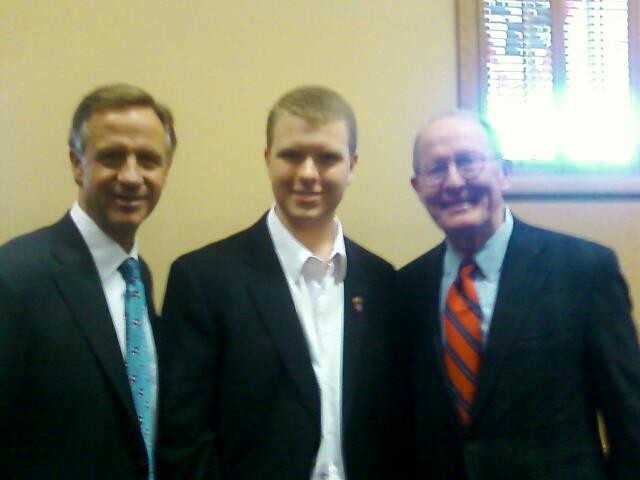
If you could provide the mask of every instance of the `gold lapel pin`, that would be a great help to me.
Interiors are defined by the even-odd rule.
[[[359,314],[363,313],[364,307],[364,301],[363,297],[359,296],[355,296],[351,298],[352,303],[352,307],[355,312]]]

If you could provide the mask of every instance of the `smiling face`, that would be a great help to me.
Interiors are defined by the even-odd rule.
[[[92,114],[86,124],[87,133],[83,154],[72,151],[70,155],[75,182],[79,187],[79,205],[103,231],[128,251],[132,247],[137,229],[154,208],[158,201],[169,169],[171,159],[167,147],[165,132],[159,118],[151,107],[132,106],[120,108],[100,110]]]
[[[504,202],[502,194],[510,183],[501,161],[497,160],[489,137],[486,131],[476,120],[464,116],[448,115],[436,120],[425,128],[418,137],[416,147],[416,172],[412,180],[412,186],[436,223],[450,239],[472,244],[478,247],[491,237],[504,221]],[[455,158],[461,158],[468,154],[484,156],[484,162],[478,174],[469,180],[462,177],[455,164]],[[446,173],[440,184],[433,184],[425,180],[424,173],[433,169],[437,164],[446,169]]]
[[[285,111],[279,114],[274,127],[272,144],[265,150],[265,158],[276,202],[276,213],[285,226],[291,230],[311,230],[331,225],[337,207],[347,187],[351,181],[357,157],[349,154],[349,133],[345,120],[335,120],[322,124],[310,123],[304,119]]]

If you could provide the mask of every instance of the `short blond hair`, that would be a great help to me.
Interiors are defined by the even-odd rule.
[[[267,149],[271,147],[273,140],[273,133],[277,120],[282,112],[286,112],[302,118],[311,123],[324,124],[336,120],[344,120],[347,125],[349,135],[348,144],[350,154],[354,155],[357,148],[357,124],[354,112],[346,100],[336,92],[328,88],[320,86],[303,86],[290,91],[281,97],[274,105],[269,112],[266,130]]]

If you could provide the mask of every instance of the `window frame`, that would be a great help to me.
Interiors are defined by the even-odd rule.
[[[529,172],[520,173],[516,170],[511,176],[511,186],[504,196],[514,199],[526,199],[535,198],[552,200],[557,199],[640,199],[640,170],[626,174],[602,172],[597,174],[553,173],[542,174]],[[487,39],[484,33],[484,0],[456,0],[457,74],[457,89],[458,107],[481,113],[485,112],[487,87],[486,48]],[[628,0],[629,56],[629,70],[632,104],[639,126],[640,119],[640,0]],[[563,29],[552,28],[552,48],[553,58],[563,57],[562,44]],[[550,0],[553,16],[558,19],[562,14],[563,0]],[[563,78],[563,70],[554,68],[554,75],[560,74]],[[636,150],[636,158],[640,158],[640,146]]]

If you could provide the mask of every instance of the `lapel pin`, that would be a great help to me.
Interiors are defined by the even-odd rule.
[[[352,302],[352,307],[355,312],[359,314],[362,314],[364,310],[364,301],[363,297],[359,296],[355,296],[351,298]]]

